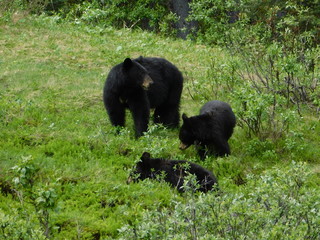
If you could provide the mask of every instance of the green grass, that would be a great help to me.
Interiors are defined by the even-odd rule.
[[[116,30],[111,28],[103,29],[72,25],[65,23],[58,24],[48,18],[32,18],[16,15],[14,21],[1,21],[0,28],[0,187],[0,213],[9,218],[8,222],[10,227],[23,235],[25,240],[32,235],[30,229],[42,231],[34,206],[34,195],[22,200],[15,194],[5,194],[4,182],[9,184],[9,188],[14,189],[13,179],[16,174],[11,168],[20,164],[23,158],[32,156],[32,163],[39,169],[32,178],[34,180],[32,192],[49,187],[54,188],[57,195],[55,208],[49,208],[52,239],[115,239],[119,237],[119,229],[127,224],[138,224],[145,211],[168,207],[172,208],[172,201],[182,202],[189,201],[189,197],[180,195],[166,184],[150,181],[127,185],[126,180],[132,167],[144,151],[150,151],[154,156],[175,159],[186,159],[197,162],[211,170],[218,176],[221,189],[228,194],[245,192],[249,195],[254,180],[246,176],[259,176],[273,169],[285,169],[292,161],[307,162],[307,167],[312,174],[305,189],[319,189],[320,160],[319,137],[320,126],[318,117],[306,108],[304,118],[292,123],[291,131],[287,136],[277,140],[260,141],[256,138],[248,139],[245,135],[245,130],[237,126],[230,142],[232,153],[229,157],[216,159],[212,156],[202,162],[198,159],[195,149],[191,147],[184,152],[179,150],[178,130],[169,130],[153,125],[149,133],[138,140],[134,139],[133,124],[128,112],[127,127],[117,136],[109,121],[102,100],[102,90],[106,76],[111,67],[128,57],[149,56],[163,57],[174,63],[183,73],[186,81],[182,98],[181,111],[191,115],[197,114],[204,101],[197,98],[192,99],[194,82],[206,80],[212,59],[219,64],[225,64],[231,57],[219,49],[198,45],[193,42],[160,37],[150,33],[126,29]],[[28,188],[23,188],[19,190],[28,196]],[[12,223],[19,220],[22,227],[16,226]],[[222,100],[231,101],[227,93]]]

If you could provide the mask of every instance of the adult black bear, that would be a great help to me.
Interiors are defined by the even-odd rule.
[[[180,130],[179,137],[181,142],[180,147],[182,150],[187,148],[194,143],[197,147],[199,156],[204,159],[207,154],[214,154],[217,156],[224,156],[230,154],[230,149],[228,141],[232,134],[236,123],[236,119],[234,114],[229,104],[221,101],[210,101],[203,106],[200,111],[200,115],[195,116],[188,118],[184,113],[182,116],[183,124]]]
[[[188,173],[196,175],[197,182],[199,185],[199,191],[206,192],[217,188],[218,183],[216,178],[213,173],[208,170],[197,164],[193,163],[183,160],[168,160],[160,158],[151,158],[150,153],[144,152],[141,157],[141,161],[136,164],[135,170],[132,175],[128,179],[128,183],[132,181],[143,180],[147,178],[153,179],[157,179],[157,176],[164,174],[164,180],[169,183],[174,187],[176,187],[178,191],[182,192],[185,190],[183,189],[184,179]],[[138,175],[137,178],[132,178],[133,175]]]
[[[162,58],[150,58],[141,57],[134,59],[126,58],[123,62],[113,67],[107,77],[103,92],[103,101],[111,122],[115,126],[125,126],[125,109],[127,108],[131,111],[134,121],[136,137],[140,137],[147,130],[150,116],[150,109],[155,109],[154,114],[154,122],[163,124],[168,127],[179,127],[179,109],[181,94],[183,86],[183,78],[181,73],[178,68],[168,61]]]

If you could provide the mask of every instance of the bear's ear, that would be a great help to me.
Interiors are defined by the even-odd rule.
[[[132,60],[130,58],[126,58],[123,63],[123,68],[126,70],[130,68],[131,68],[131,67],[133,64]]]
[[[144,163],[149,161],[151,157],[150,153],[146,152],[144,152],[141,157],[142,162],[144,162]]]
[[[182,117],[184,123],[188,121],[188,118],[186,114],[184,113],[183,112]]]

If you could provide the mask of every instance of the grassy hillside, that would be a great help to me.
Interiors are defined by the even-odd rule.
[[[118,135],[111,126],[102,102],[102,90],[105,79],[111,67],[128,57],[149,56],[164,57],[173,63],[182,71],[186,81],[182,98],[181,111],[194,116],[206,100],[219,98],[230,103],[238,114],[241,104],[235,97],[239,87],[246,85],[236,82],[231,89],[222,74],[229,71],[227,67],[233,57],[220,50],[186,41],[163,38],[150,33],[140,31],[104,29],[58,23],[52,18],[30,18],[15,13],[10,21],[1,20],[0,30],[0,239],[60,239],[213,239],[255,237],[262,239],[316,239],[319,233],[320,148],[320,131],[319,116],[306,106],[302,106],[303,117],[298,115],[294,105],[291,109],[290,128],[279,138],[266,137],[262,140],[255,135],[247,136],[248,129],[238,125],[230,141],[232,155],[225,158],[208,157],[205,161],[201,161],[192,147],[183,152],[179,150],[178,130],[169,130],[152,124],[149,132],[138,140],[134,139],[132,121],[128,112],[126,128]],[[188,193],[180,194],[163,182],[145,181],[127,185],[126,180],[132,167],[144,151],[149,151],[153,156],[194,161],[213,171],[218,176],[221,192],[204,195]],[[212,82],[212,76],[220,78],[220,82]]]

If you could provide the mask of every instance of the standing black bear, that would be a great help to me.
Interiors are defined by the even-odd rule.
[[[198,154],[203,160],[207,154],[214,154],[217,156],[224,156],[230,154],[230,149],[228,141],[232,134],[236,123],[236,119],[234,114],[229,104],[221,101],[210,101],[203,106],[200,111],[200,115],[195,116],[188,118],[184,113],[182,116],[183,124],[180,130],[179,137],[181,142],[180,147],[181,150],[188,148],[190,145],[195,144],[198,150]]]
[[[125,126],[125,109],[127,108],[131,111],[134,121],[136,137],[140,137],[147,130],[150,114],[150,108],[154,108],[154,122],[163,124],[168,127],[179,127],[179,111],[180,99],[183,86],[183,78],[181,73],[178,68],[168,61],[162,58],[150,58],[141,57],[134,59],[126,58],[123,62],[113,67],[107,77],[104,88],[103,95],[103,101],[111,122],[115,126]]]
[[[184,160],[168,160],[160,158],[151,158],[150,153],[144,152],[141,157],[141,161],[137,163],[133,175],[139,174],[138,178],[132,179],[132,176],[129,177],[127,182],[142,180],[147,179],[145,178],[156,179],[160,175],[164,174],[164,180],[169,183],[174,187],[176,187],[178,191],[182,192],[185,190],[183,189],[184,179],[188,173],[196,175],[197,182],[199,185],[199,191],[205,192],[209,191],[213,189],[213,187],[217,188],[218,183],[216,178],[213,173],[205,169],[201,166],[194,163],[188,162]]]

